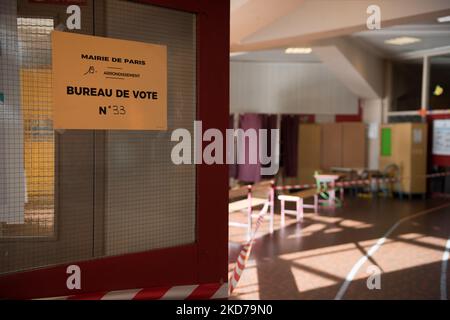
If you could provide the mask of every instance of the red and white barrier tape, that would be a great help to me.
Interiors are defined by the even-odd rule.
[[[236,262],[231,276],[229,280],[229,294],[231,295],[238,283],[245,268],[246,264],[251,252],[252,246],[254,242],[256,234],[260,226],[264,220],[264,217],[267,213],[270,202],[269,201],[264,204],[263,208],[259,213],[257,222],[254,230],[251,236],[249,241],[244,245],[239,254],[238,258]],[[309,188],[314,188],[317,186],[314,184],[305,184],[301,185],[297,185],[279,186],[273,188],[279,190],[296,189]],[[363,180],[348,181],[344,183],[347,185],[356,184],[373,183],[374,179],[370,180],[367,179]],[[377,180],[390,181],[397,181],[391,178],[387,179],[379,179]],[[344,186],[344,184],[340,182],[341,183],[335,183],[335,186]]]
[[[264,220],[264,216],[268,213],[269,200],[260,212],[258,218],[255,228],[249,241],[243,247],[239,255],[232,274],[229,281],[229,291],[227,283],[223,284],[215,283],[194,285],[132,289],[128,290],[90,293],[68,296],[49,298],[45,299],[76,300],[196,300],[225,299],[234,291],[239,281],[248,259],[258,230]],[[395,178],[376,178],[372,179],[367,179],[338,182],[334,184],[339,187],[355,185],[399,181]],[[301,185],[276,186],[275,190],[287,190],[292,189],[315,188],[316,184],[305,184]],[[429,178],[440,177],[450,175],[450,171],[441,173],[430,174],[425,177]]]
[[[395,178],[374,178],[372,179],[364,179],[348,181],[342,181],[336,182],[334,183],[334,187],[341,187],[357,185],[368,185],[373,183],[394,182],[398,180]],[[316,188],[318,184],[297,184],[299,185],[295,185],[277,186],[274,188],[277,190],[301,189],[312,188]],[[333,183],[332,185],[330,182],[329,187],[333,187]]]
[[[264,216],[267,214],[270,202],[268,200],[264,205],[258,216],[258,219],[256,223],[255,228],[251,236],[249,241],[244,245],[239,255],[229,281],[229,294],[231,295],[237,285],[239,281],[246,264],[251,252],[252,246],[254,242],[257,232],[264,220]]]
[[[374,178],[370,179],[363,179],[347,181],[338,181],[333,185],[337,187],[342,187],[358,185],[369,185],[373,183],[380,184],[378,183],[395,182],[400,180],[403,178]],[[299,184],[295,185],[276,186],[274,190],[283,190],[298,189],[315,188],[318,186],[315,184]],[[429,174],[425,175],[426,178],[433,178],[446,176],[450,176],[450,171],[445,172]]]
[[[431,174],[427,174],[426,177],[428,178],[441,177],[446,176],[450,176],[450,171],[445,172]]]
[[[69,296],[49,298],[43,300],[199,300],[226,299],[228,296],[228,284],[212,283],[208,284],[177,286],[171,286],[125,290],[104,292],[90,293]]]
[[[243,247],[239,255],[229,281],[229,294],[231,295],[238,283],[245,268],[246,263],[250,255],[257,231],[264,220],[264,215],[267,214],[269,202],[266,202],[260,213],[253,233],[250,239]],[[334,184],[335,187],[342,187],[358,185],[369,185],[374,183],[376,184],[392,182],[397,182],[401,179],[395,178],[373,178],[371,179],[363,179],[347,181],[339,181]],[[316,188],[317,184],[300,184],[296,185],[277,186],[273,187],[276,190],[303,189],[308,188]],[[432,178],[446,176],[450,176],[450,170],[449,172],[437,173],[426,175],[426,178]]]

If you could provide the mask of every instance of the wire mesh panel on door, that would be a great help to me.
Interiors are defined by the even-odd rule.
[[[196,14],[124,1],[86,1],[82,6],[82,29],[69,31],[65,28],[66,6],[46,3],[7,0],[0,2],[0,42],[1,46],[0,107],[0,275],[71,262],[190,244],[196,242],[196,170],[194,165],[178,166],[172,163],[170,135],[173,129],[182,127],[192,132],[196,111]],[[57,28],[64,31],[166,45],[168,53],[168,131],[53,130],[52,98],[51,31]]]
[[[193,134],[193,124],[196,117],[196,18],[194,14],[147,5],[114,0],[106,2],[105,32],[108,37],[150,43],[167,45],[168,81],[167,131],[108,131],[106,138],[106,201],[104,239],[105,255],[111,255],[176,246],[195,242],[196,200],[196,173],[194,165],[174,165],[171,160],[171,132],[177,128],[186,128]]]
[[[6,0],[0,2],[0,43],[1,47],[0,66],[0,92],[3,98],[0,112],[0,273],[9,273],[72,261],[92,258],[92,191],[93,164],[91,132],[74,132],[58,133],[53,130],[51,33],[56,27],[64,29],[66,10],[65,6],[27,1]],[[92,3],[88,2],[82,8],[83,26],[79,33],[91,34],[93,28]]]

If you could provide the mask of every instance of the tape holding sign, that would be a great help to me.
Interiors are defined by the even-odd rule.
[[[54,31],[52,35],[53,81],[53,125],[55,129],[101,129],[124,130],[167,130],[167,50],[166,46],[62,32]]]

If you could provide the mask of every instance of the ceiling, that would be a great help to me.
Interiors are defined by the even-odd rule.
[[[410,24],[388,27],[380,30],[366,31],[358,32],[345,36],[377,56],[384,58],[390,58],[394,59],[407,53],[430,50],[437,48],[450,47],[450,23],[439,23]],[[264,50],[245,52],[240,52],[231,54],[230,61],[272,62],[291,62],[314,63],[321,62],[320,58],[315,55],[314,51],[310,54],[285,54],[285,48],[280,48],[276,49]],[[400,46],[396,45],[386,44],[385,40],[403,36],[414,37],[422,40],[419,42]],[[312,43],[313,48],[315,43]]]
[[[231,56],[231,61],[305,62],[320,62],[319,57],[314,54],[314,47],[325,45],[334,39],[344,38],[360,46],[371,53],[384,58],[394,58],[409,52],[432,49],[440,47],[450,46],[450,23],[437,23],[437,17],[450,15],[450,0],[360,0],[356,1],[348,0],[231,0],[231,19],[230,48],[232,52],[241,52],[242,54]],[[381,13],[381,30],[368,30],[366,24],[367,16],[367,7],[372,4],[380,5]],[[421,41],[410,45],[398,46],[386,44],[385,40],[402,36],[420,37]],[[288,47],[313,47],[313,53],[304,55],[285,55],[284,50]]]
[[[285,54],[285,49],[274,49],[272,50],[267,50],[248,52],[242,52],[235,54],[231,54],[230,59],[232,61],[262,62],[283,62],[290,63],[294,62],[309,63],[318,63],[322,61],[313,53],[309,54]]]
[[[412,24],[402,25],[390,27],[384,29],[371,31],[366,31],[355,33],[350,36],[354,40],[364,44],[376,50],[376,53],[384,57],[390,58],[394,58],[406,53],[424,50],[429,50],[446,46],[450,46],[450,23],[439,23]],[[390,39],[403,36],[407,36],[421,39],[420,42],[399,46],[387,44],[383,41]]]

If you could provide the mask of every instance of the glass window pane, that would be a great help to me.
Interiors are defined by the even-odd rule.
[[[2,110],[0,115],[2,147],[1,154],[2,171],[0,175],[2,181],[1,190],[2,197],[0,211],[1,237],[47,237],[53,235],[55,218],[54,205],[54,134],[52,126],[51,71],[51,46],[50,35],[55,21],[51,18],[18,17],[13,0],[2,3],[2,53],[1,63],[2,77],[0,87],[2,97]]]
[[[421,106],[422,76],[422,65],[423,67],[422,59],[412,60],[396,62],[393,63],[392,92],[392,111],[404,111],[419,110]]]
[[[106,196],[104,240],[105,256],[181,245],[195,242],[196,192],[196,176],[195,165],[174,165],[171,160],[171,149],[174,143],[170,143],[172,131],[177,128],[184,128],[190,131],[193,138],[193,124],[196,117],[196,18],[194,14],[146,5],[115,0],[106,2],[106,25],[105,30],[108,37],[167,45],[168,60],[168,131],[108,131],[106,139]]]
[[[446,110],[450,109],[450,54],[445,55],[430,57],[430,66],[429,107],[432,110]]]

